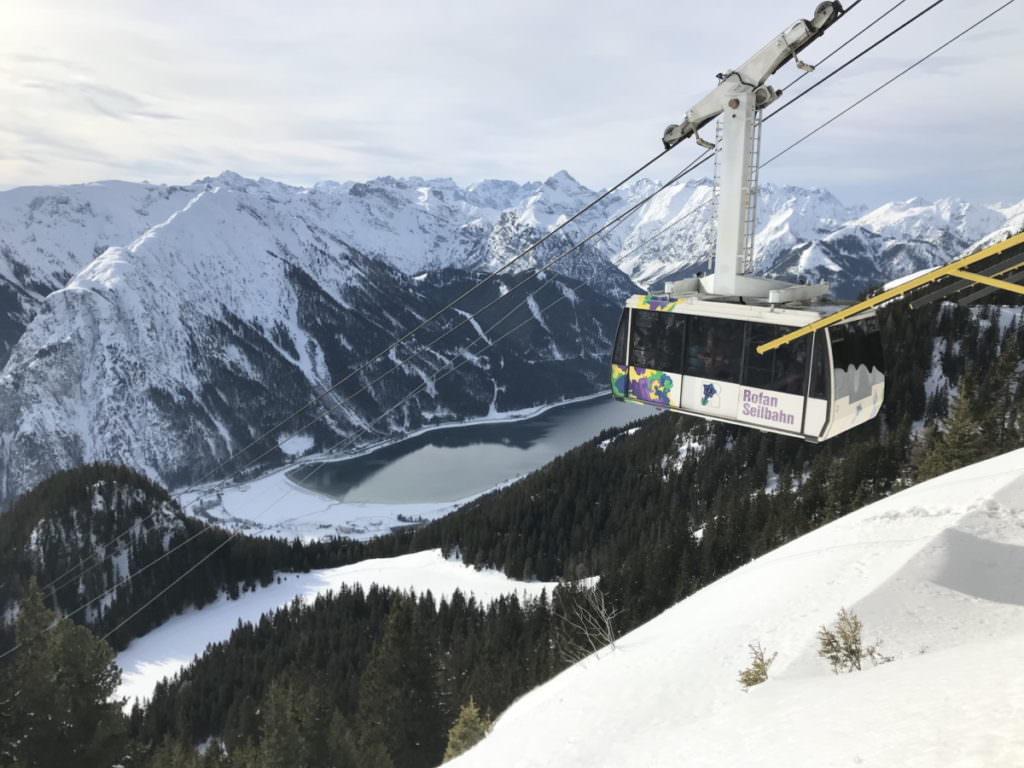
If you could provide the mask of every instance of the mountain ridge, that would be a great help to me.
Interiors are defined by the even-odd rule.
[[[226,172],[183,187],[109,182],[53,188],[21,188],[0,193],[0,341],[7,358],[0,376],[0,504],[59,468],[97,460],[123,461],[175,488],[199,478],[198,468],[215,466],[307,401],[319,400],[361,363],[428,318],[435,318],[410,342],[353,378],[352,387],[330,395],[308,429],[316,451],[350,438],[411,389],[423,383],[425,391],[380,422],[372,439],[386,439],[438,419],[455,420],[593,393],[604,383],[604,362],[621,299],[642,284],[704,270],[714,246],[712,188],[708,179],[679,182],[636,213],[536,278],[524,273],[554,261],[611,217],[649,194],[657,182],[642,179],[609,196],[556,234],[552,231],[596,196],[564,170],[538,182],[485,181],[463,188],[450,179],[393,178],[298,187]],[[948,200],[928,205],[917,199],[869,211],[844,205],[826,190],[763,185],[757,269],[768,274],[829,280],[847,296],[957,255],[993,223],[1003,227],[1024,223],[1024,204],[991,208]],[[495,335],[564,296],[540,324],[523,327],[482,357],[473,351],[505,311],[496,308],[451,334],[452,325],[521,284],[538,295],[516,311]],[[434,317],[441,308],[473,287],[486,271],[502,268],[514,253],[519,263],[460,304],[451,317]],[[304,431],[292,426],[270,436],[268,462],[284,462],[274,440]],[[457,363],[464,367],[437,387],[432,379]],[[387,369],[416,354],[396,375],[377,381]],[[420,343],[444,337],[437,349],[418,353]]]
[[[437,419],[450,420],[536,405],[551,400],[544,388],[554,385],[559,396],[580,396],[597,390],[619,298],[631,289],[628,279],[608,264],[606,287],[615,298],[559,276],[547,285],[522,275],[497,279],[460,304],[463,317],[525,282],[541,307],[565,296],[577,298],[549,309],[549,325],[516,331],[489,351],[480,351],[485,329],[498,322],[507,309],[499,306],[457,329],[457,318],[437,318],[441,306],[464,293],[479,277],[463,270],[438,270],[417,280],[386,262],[365,255],[325,226],[301,199],[280,201],[264,188],[258,196],[239,191],[235,185],[199,190],[183,207],[124,246],[108,247],[60,288],[45,297],[0,374],[0,497],[10,498],[59,468],[108,458],[131,465],[172,486],[198,478],[201,468],[214,466],[280,422],[302,404],[325,397],[341,380],[351,380],[304,419],[317,451],[370,426],[363,442],[401,433]],[[417,337],[361,371],[356,366],[432,317]],[[377,415],[420,383],[427,386],[413,401],[375,425]],[[522,307],[497,329],[506,333],[531,314]],[[273,461],[283,461],[274,436],[250,455],[269,449]],[[457,366],[460,374],[435,384],[432,378]],[[427,339],[442,339],[433,350],[416,352]],[[381,379],[395,365],[402,370]]]

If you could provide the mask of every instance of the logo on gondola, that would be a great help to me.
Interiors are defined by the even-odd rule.
[[[710,406],[713,407],[718,407],[718,400],[717,398],[719,391],[713,383],[704,383],[701,401],[701,405],[706,407]]]

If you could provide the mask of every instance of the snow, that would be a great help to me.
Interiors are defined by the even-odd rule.
[[[832,260],[828,256],[826,251],[817,244],[811,244],[802,252],[799,262],[799,267],[801,271],[809,271],[815,269],[823,268],[833,272],[840,272],[841,268]]]
[[[469,499],[454,502],[387,504],[340,502],[330,497],[305,489],[288,479],[285,471],[293,471],[293,467],[270,474],[249,483],[227,487],[219,492],[219,503],[208,504],[209,492],[192,491],[182,495],[181,500],[187,511],[202,510],[202,516],[211,519],[222,527],[250,535],[292,538],[296,537],[309,541],[331,536],[341,536],[363,540],[384,534],[408,520],[431,520],[444,516]]]
[[[606,451],[609,445],[621,437],[632,435],[639,431],[641,427],[635,427],[626,430],[610,438],[604,440],[599,443],[598,446],[602,451]]]
[[[995,766],[1024,764],[1024,673],[1017,658],[1024,638],[1024,449],[937,478],[870,505],[763,556],[700,591],[598,653],[518,700],[500,717],[488,738],[450,765],[457,768],[516,766],[798,766]],[[892,663],[837,677],[817,655],[816,631],[845,606],[863,619],[865,642],[883,641],[882,652],[895,657]],[[755,641],[777,655],[767,682],[744,693],[735,677],[749,661],[747,645]]]
[[[300,435],[295,435],[279,440],[278,445],[282,452],[290,456],[299,456],[311,451],[315,444],[312,435],[302,434]]]
[[[910,274],[906,275],[885,283],[882,290],[890,290],[911,281],[928,273],[934,270],[936,267],[929,267]]]
[[[550,330],[543,318],[538,304],[531,293],[527,298],[527,304],[532,314],[537,321],[544,329],[550,333]]]
[[[226,640],[239,622],[257,622],[261,616],[285,607],[297,598],[308,604],[318,596],[345,586],[368,588],[373,585],[422,594],[429,590],[438,601],[452,596],[456,590],[475,597],[479,602],[488,603],[504,595],[515,593],[524,598],[539,596],[543,590],[551,591],[557,583],[515,581],[494,570],[476,570],[457,561],[445,559],[440,550],[430,550],[398,557],[366,560],[352,565],[300,574],[279,574],[281,581],[231,600],[224,596],[202,609],[190,609],[133,642],[116,657],[124,676],[115,698],[127,698],[129,707],[136,699],[147,700],[160,680],[175,673],[204,652],[208,644]]]

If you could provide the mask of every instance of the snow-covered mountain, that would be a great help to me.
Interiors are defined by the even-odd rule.
[[[192,187],[168,186],[111,181],[102,183],[53,187],[22,187],[0,193],[0,364],[6,360],[13,346],[48,294],[63,287],[70,278],[110,246],[126,245],[185,206],[197,191]]]
[[[755,560],[696,593],[648,623],[519,699],[498,719],[491,734],[452,764],[453,768],[560,766],[805,766],[1004,766],[1024,764],[1024,739],[1019,724],[1024,712],[1024,677],[1017,659],[1024,632],[1024,451],[1018,450],[927,481],[852,513]],[[818,654],[818,629],[833,622],[842,607],[861,618],[865,643],[876,643],[892,662],[837,676]],[[736,676],[749,663],[749,644],[758,642],[774,658],[767,681],[744,692]]]
[[[322,183],[307,189],[227,172],[180,187],[109,182],[63,187],[22,188],[0,193],[0,389],[0,503],[58,469],[98,459],[125,462],[174,487],[188,483],[344,377],[365,360],[474,285],[482,271],[497,268],[591,201],[597,195],[563,171],[542,182],[484,181],[464,188],[449,179],[383,178],[363,183]],[[552,269],[559,277],[503,327],[541,315],[541,307],[561,296],[569,298],[483,355],[475,351],[494,336],[486,327],[507,311],[507,304],[457,330],[397,375],[373,382],[413,349],[392,355],[351,381],[351,388],[326,397],[313,424],[309,419],[283,426],[253,454],[266,454],[263,465],[285,460],[275,445],[297,435],[311,450],[323,450],[370,422],[417,384],[428,384],[415,400],[384,418],[359,442],[392,437],[411,427],[543,404],[596,391],[604,377],[603,363],[620,299],[634,288],[706,269],[714,241],[712,186],[705,180],[678,183]],[[891,203],[873,211],[846,207],[825,190],[763,186],[756,262],[758,271],[830,279],[838,296],[852,296],[870,285],[947,260],[978,239],[1024,222],[1024,205],[991,208],[957,201]],[[658,187],[642,179],[601,201],[451,313],[430,322],[414,341],[427,342],[524,279],[523,270],[544,265]],[[430,378],[447,360],[464,361],[464,367],[435,387]],[[223,477],[239,467],[219,468]]]
[[[64,287],[70,279],[109,247],[126,247],[183,209],[201,193],[216,189],[234,194],[240,212],[246,212],[248,203],[276,208],[280,217],[297,216],[314,224],[329,236],[368,257],[382,260],[408,275],[449,267],[476,270],[498,267],[566,216],[589,202],[595,195],[563,171],[542,182],[484,181],[462,189],[450,179],[381,178],[365,183],[324,182],[308,189],[290,186],[265,179],[251,180],[230,172],[182,186],[106,182],[58,187],[23,187],[0,193],[0,363],[4,360],[47,294]],[[565,260],[558,269],[567,274],[579,273],[615,294],[629,289],[629,283],[586,245],[577,256]],[[521,270],[544,262],[566,249],[581,232],[600,226],[607,209],[597,208],[562,236],[557,236],[516,265]]]
[[[974,244],[998,231],[1019,231],[1024,225],[1024,202],[1009,206],[987,206],[959,200],[924,201],[920,199],[887,203],[875,209],[847,207],[826,190],[764,184],[759,188],[758,221],[754,260],[755,272],[792,280],[802,277],[814,282],[827,280],[836,298],[852,298],[863,291],[912,272],[940,265],[958,256]],[[703,179],[674,186],[655,199],[620,229],[629,228],[611,259],[641,285],[660,288],[664,282],[709,270],[715,247],[713,182]]]
[[[191,481],[357,369],[360,364],[474,285],[480,274],[449,264],[469,264],[467,243],[475,237],[476,266],[486,265],[488,248],[499,249],[493,229],[472,236],[453,223],[450,208],[441,216],[431,212],[438,194],[423,194],[422,206],[394,203],[394,197],[422,195],[411,183],[383,181],[370,192],[354,186],[304,190],[227,175],[195,184],[177,210],[127,243],[106,248],[62,286],[35,303],[35,313],[0,373],[0,500],[11,498],[56,470],[94,460],[117,460],[174,486]],[[415,338],[326,397],[318,410],[275,429],[272,438],[245,459],[270,451],[261,464],[282,462],[278,442],[300,434],[310,450],[323,450],[362,429],[358,442],[380,440],[426,424],[527,407],[594,392],[605,375],[604,360],[621,297],[633,288],[627,277],[606,261],[590,259],[587,285],[562,273],[494,330],[487,330],[510,310],[510,300],[452,331],[468,314],[528,281],[515,295],[521,300],[541,284],[524,272],[501,277],[428,325]],[[73,266],[75,253],[33,260],[31,231],[17,249],[23,282]],[[57,217],[34,228],[100,233],[101,208],[79,200],[75,208],[88,224]],[[508,216],[494,218],[510,240],[531,241],[537,230]],[[377,379],[418,350],[417,345],[443,336],[440,343],[393,375]],[[420,383],[426,389],[379,422],[374,420]],[[566,246],[554,238],[530,257],[543,261]],[[540,318],[499,342],[499,336],[530,317]],[[432,376],[458,363],[459,370],[436,385]],[[103,196],[104,184],[75,191]],[[444,243],[459,243],[461,257],[453,258]],[[485,214],[466,200],[451,203]],[[365,227],[356,229],[349,219],[361,217]],[[345,239],[358,233],[358,247]],[[221,467],[220,477],[239,469]]]

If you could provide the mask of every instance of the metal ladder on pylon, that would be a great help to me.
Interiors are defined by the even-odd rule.
[[[752,118],[751,131],[752,138],[749,156],[749,174],[743,188],[745,213],[744,218],[744,229],[742,249],[741,272],[748,275],[753,269],[754,251],[754,243],[757,231],[757,209],[762,117],[761,110],[756,110]],[[720,157],[723,145],[723,131],[722,120],[720,117],[716,122],[715,159],[713,177],[713,193],[712,201],[714,219],[717,223],[721,178]]]
[[[751,273],[753,269],[754,251],[754,243],[757,231],[757,213],[758,191],[759,164],[761,141],[761,129],[762,123],[761,110],[754,110],[752,118],[752,140],[750,145],[749,166],[749,175],[744,190],[745,204],[744,234],[741,267],[742,273],[747,274]]]

